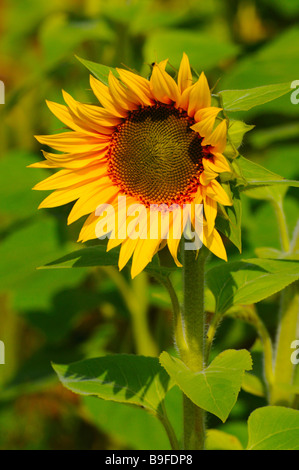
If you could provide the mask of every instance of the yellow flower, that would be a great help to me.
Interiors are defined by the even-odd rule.
[[[217,180],[219,173],[232,171],[223,154],[226,145],[227,123],[223,120],[216,126],[216,118],[222,108],[211,107],[211,94],[204,72],[194,84],[188,58],[184,53],[176,82],[166,71],[167,60],[154,64],[150,81],[127,70],[117,69],[119,79],[110,73],[108,86],[90,76],[91,89],[103,107],[78,103],[68,93],[62,92],[67,106],[51,102],[47,103],[51,111],[73,131],[49,136],[37,136],[39,142],[64,153],[58,154],[44,152],[45,160],[30,166],[42,168],[64,168],[37,185],[34,190],[56,190],[44,200],[39,207],[46,208],[62,205],[76,200],[67,220],[69,224],[89,213],[78,238],[83,242],[97,237],[96,227],[101,217],[96,209],[103,204],[108,203],[116,210],[116,227],[108,243],[107,250],[121,244],[118,268],[122,269],[132,256],[132,277],[136,276],[151,260],[154,254],[166,243],[177,265],[181,265],[177,258],[179,238],[174,236],[174,219],[180,218],[181,235],[184,229],[184,220],[182,216],[184,204],[190,204],[194,211],[195,204],[203,204],[204,210],[203,228],[200,237],[203,244],[218,257],[226,259],[226,252],[221,238],[215,227],[217,204],[231,205],[230,199]],[[143,205],[146,216],[135,218],[134,214],[121,216],[119,206],[119,196],[126,196],[126,207],[136,207]],[[150,211],[151,207],[156,207],[159,237],[150,237]],[[163,228],[166,216],[171,221],[167,229]],[[116,228],[127,227],[127,231],[120,235]],[[131,236],[134,231],[140,236]]]

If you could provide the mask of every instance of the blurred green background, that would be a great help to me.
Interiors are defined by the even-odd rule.
[[[74,55],[110,66],[125,65],[147,76],[150,72],[150,63],[167,57],[174,68],[178,67],[183,51],[188,54],[194,71],[204,70],[214,90],[247,88],[299,79],[299,0],[146,0],[1,0],[0,5],[0,78],[6,86],[6,104],[0,106],[0,194],[0,340],[5,342],[6,364],[0,366],[0,449],[168,449],[167,437],[160,424],[142,410],[89,398],[82,399],[63,389],[51,369],[50,361],[64,363],[113,352],[146,353],[138,338],[136,320],[115,280],[115,271],[108,269],[37,270],[35,269],[79,247],[76,241],[83,220],[67,228],[66,221],[70,206],[38,211],[37,206],[48,193],[31,191],[32,186],[50,174],[47,170],[29,169],[25,166],[42,159],[39,145],[33,135],[60,132],[62,125],[46,108],[45,99],[62,103],[61,89],[65,89],[79,101],[95,103],[89,85],[88,72]],[[291,105],[289,94],[275,101],[234,116],[257,127],[247,135],[241,151],[245,156],[290,179],[298,179],[299,131],[299,105]],[[148,320],[153,350],[170,349],[172,342],[171,310],[167,295],[157,283],[143,275],[131,284],[126,270],[125,275],[132,291],[141,292],[142,320]],[[279,249],[279,235],[273,210],[269,202],[243,198],[243,257],[253,257],[257,247],[265,246]],[[215,352],[227,348],[253,347],[258,358],[259,348],[254,330],[250,326],[225,319],[215,341]],[[254,408],[266,402],[242,391],[227,423],[223,426],[217,418],[209,416],[208,425],[233,432],[246,444],[246,419]],[[274,336],[277,321],[278,296],[257,304],[258,311]],[[290,232],[294,229],[298,215],[298,203],[294,188],[287,191],[285,206]],[[174,388],[166,402],[172,419],[179,412],[180,392]],[[241,256],[233,245],[225,241],[230,260]],[[180,286],[179,274],[173,281]]]

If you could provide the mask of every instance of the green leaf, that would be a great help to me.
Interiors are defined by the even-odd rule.
[[[218,355],[211,363],[208,367],[201,372],[195,372],[191,370],[180,360],[171,356],[167,352],[163,352],[160,357],[160,362],[174,381],[181,389],[196,405],[205,410],[216,415],[224,422],[235,404],[241,387],[244,371],[252,369],[252,363],[250,353],[246,350],[227,350]]]
[[[233,206],[222,207],[222,211],[220,211],[216,219],[216,228],[223,233],[238,249],[240,253],[242,249],[241,227],[242,207],[239,190],[235,187],[232,187],[230,191],[231,197],[233,202]]]
[[[243,450],[243,447],[238,438],[232,435],[217,429],[208,429],[207,433],[205,445],[206,450]]]
[[[239,171],[241,177],[245,179],[248,184],[258,184],[261,182],[268,182],[275,181],[279,180],[280,181],[284,181],[283,177],[277,174],[270,171],[258,164],[250,160],[249,160],[242,156],[240,156],[234,160],[233,165],[237,171]]]
[[[78,268],[102,266],[118,266],[119,250],[117,249],[107,252],[106,250],[106,246],[102,245],[98,245],[77,250],[45,265],[40,267],[39,269],[74,268]],[[152,261],[146,266],[145,270],[153,275],[167,276],[176,269],[175,267],[161,266],[159,262],[159,258],[155,256]]]
[[[238,304],[249,304],[258,302],[274,294],[299,278],[299,261],[286,260],[249,259],[230,263],[212,268],[207,273],[207,285],[214,295],[216,302],[216,311],[223,313],[227,311],[231,306]]]
[[[67,388],[75,393],[82,395],[93,395],[103,399],[124,403],[137,405],[159,415],[160,406],[167,392],[173,385],[164,369],[161,366],[157,358],[123,354],[118,354],[84,360],[67,365],[62,365],[54,364],[53,367],[63,385]]]
[[[255,148],[259,149],[263,149],[268,147],[275,142],[284,141],[285,145],[289,145],[288,142],[292,139],[296,139],[299,133],[299,124],[297,123],[287,122],[286,124],[282,124],[278,126],[272,126],[268,128],[256,130],[253,134],[250,135],[249,141]],[[287,148],[280,149],[284,155],[289,153]],[[274,149],[277,150],[277,148]]]
[[[284,83],[264,86],[260,86],[260,87],[242,90],[227,90],[219,92],[219,94],[222,100],[222,106],[225,111],[247,111],[256,106],[258,106],[273,100],[291,91],[291,82]]]
[[[260,165],[241,156],[234,160],[233,165],[236,170],[245,181],[241,181],[239,186],[241,191],[246,193],[246,195],[257,199],[262,199],[280,201],[285,194],[289,186],[297,187],[299,186],[299,182],[297,181],[286,179],[264,168]]]
[[[278,406],[267,406],[255,410],[250,416],[248,422],[249,439],[248,443],[247,450],[299,450],[299,411]]]
[[[79,61],[92,73],[104,84],[108,86],[109,85],[108,80],[109,73],[111,72],[117,77],[119,77],[119,75],[115,68],[96,63],[76,56]]]
[[[237,148],[238,149],[242,143],[244,135],[255,127],[254,125],[249,125],[241,121],[230,121],[228,131],[228,141],[223,155],[233,158],[235,158],[238,154]]]
[[[76,250],[41,267],[38,269],[75,268],[89,267],[102,266],[117,266],[118,262],[119,250],[114,250],[107,252],[105,246],[99,245]]]

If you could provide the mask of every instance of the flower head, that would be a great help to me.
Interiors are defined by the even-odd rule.
[[[188,203],[194,210],[195,204],[203,204],[204,210],[203,226],[200,236],[202,243],[220,258],[226,259],[226,252],[221,238],[215,227],[217,204],[231,205],[231,201],[217,179],[219,173],[232,171],[223,153],[226,145],[227,131],[227,121],[217,118],[221,108],[211,106],[211,94],[204,72],[194,84],[188,58],[184,53],[176,82],[166,71],[167,60],[154,64],[150,80],[123,69],[117,69],[118,78],[110,72],[108,87],[91,75],[90,80],[91,88],[102,106],[88,105],[77,102],[68,93],[62,92],[67,106],[51,102],[47,103],[51,111],[73,131],[54,135],[37,137],[38,141],[64,153],[56,154],[44,152],[45,160],[30,166],[48,168],[64,168],[34,187],[36,190],[56,190],[41,203],[40,208],[53,207],[76,201],[69,215],[68,224],[89,213],[80,233],[79,241],[86,241],[97,237],[97,226],[101,216],[97,209],[108,202],[116,211],[116,222],[114,232],[109,240],[107,250],[121,244],[119,260],[120,270],[133,255],[132,276],[138,274],[151,260],[154,254],[166,243],[177,265],[180,265],[177,255],[180,238],[184,230],[183,206]],[[119,196],[126,196],[125,207],[143,207],[142,217],[132,217],[132,213],[120,209]],[[156,223],[159,227],[159,237],[150,237],[150,216],[152,208],[156,209]],[[174,236],[174,221],[180,219],[180,236]],[[167,226],[163,223],[165,218],[171,221]],[[116,231],[122,227],[126,228],[125,232]],[[191,218],[194,225],[194,214]]]

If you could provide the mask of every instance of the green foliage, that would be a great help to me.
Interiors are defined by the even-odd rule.
[[[250,450],[299,450],[299,411],[277,406],[277,407],[270,406],[261,408],[254,411],[249,418],[248,423],[249,439],[247,449]]]
[[[54,364],[53,367],[63,385],[72,391],[84,395],[94,395],[102,399],[116,401],[122,403],[134,404],[156,414],[159,414],[161,405],[169,388],[173,385],[165,371],[159,364],[158,359],[133,355],[115,355],[98,358],[94,358],[67,365],[62,365]]]
[[[206,450],[243,450],[243,447],[238,438],[234,436],[219,430],[215,429],[210,429],[207,433],[206,446]]]
[[[108,77],[110,72],[111,72],[117,77],[119,76],[118,75],[117,71],[113,68],[84,59],[77,57],[78,60],[97,78],[103,83],[108,86]]]
[[[251,259],[244,261],[238,261],[210,269],[207,273],[207,283],[215,298],[216,302],[216,312],[223,313],[234,305],[256,303],[278,292],[299,278],[299,263],[295,261],[272,260],[260,259]]]
[[[216,357],[208,367],[201,372],[192,372],[180,359],[174,358],[164,351],[160,357],[160,362],[173,380],[190,399],[199,407],[216,415],[224,422],[235,404],[240,390],[243,376],[245,370],[250,370],[252,366],[250,355],[246,350],[239,351],[227,350]]]
[[[270,85],[254,88],[243,90],[230,90],[222,91],[219,93],[222,105],[224,110],[228,112],[239,111],[247,111],[256,106],[261,105],[280,97],[287,93],[291,92],[291,82],[279,84]]]
[[[259,450],[298,449],[298,410],[271,405],[271,387],[265,373],[265,330],[271,348],[281,326],[278,314],[287,285],[295,290],[298,277],[298,108],[290,102],[291,82],[299,79],[298,28],[298,3],[291,0],[236,0],[232,8],[230,0],[180,2],[151,0],[66,1],[25,0],[1,4],[1,76],[6,88],[6,105],[0,105],[1,128],[0,185],[0,300],[1,304],[0,339],[5,342],[7,364],[0,369],[0,449],[167,449],[181,441],[183,428],[182,393],[209,412],[206,450]],[[171,282],[182,303],[181,270],[176,268],[166,247],[148,266],[143,281],[130,279],[128,269],[117,274],[118,248],[107,253],[105,244],[88,245],[82,248],[76,244],[82,220],[66,228],[66,221],[70,206],[38,211],[37,207],[45,195],[30,188],[51,174],[51,170],[26,168],[43,157],[33,135],[61,132],[65,129],[47,110],[45,99],[62,103],[61,88],[82,102],[97,103],[88,83],[88,70],[106,85],[110,70],[117,76],[116,67],[123,67],[149,77],[152,62],[169,58],[168,71],[176,78],[183,51],[189,55],[194,78],[204,71],[213,90],[212,105],[224,108],[221,116],[228,119],[228,142],[225,152],[234,173],[221,174],[219,180],[234,202],[232,207],[218,206],[216,226],[223,236],[229,260],[226,264],[211,256],[206,279],[206,302],[208,335],[219,317],[223,320],[212,342],[211,362],[202,373],[195,374],[174,356],[170,298],[165,288]],[[157,358],[139,356],[140,342],[147,349],[143,336],[145,329],[156,351],[163,351],[160,365]],[[298,365],[292,383],[280,385],[282,391],[295,397],[288,406],[298,407]],[[61,364],[55,367],[66,388],[62,388],[50,363]],[[294,351],[286,347],[285,356]],[[227,422],[220,425],[217,416]]]

